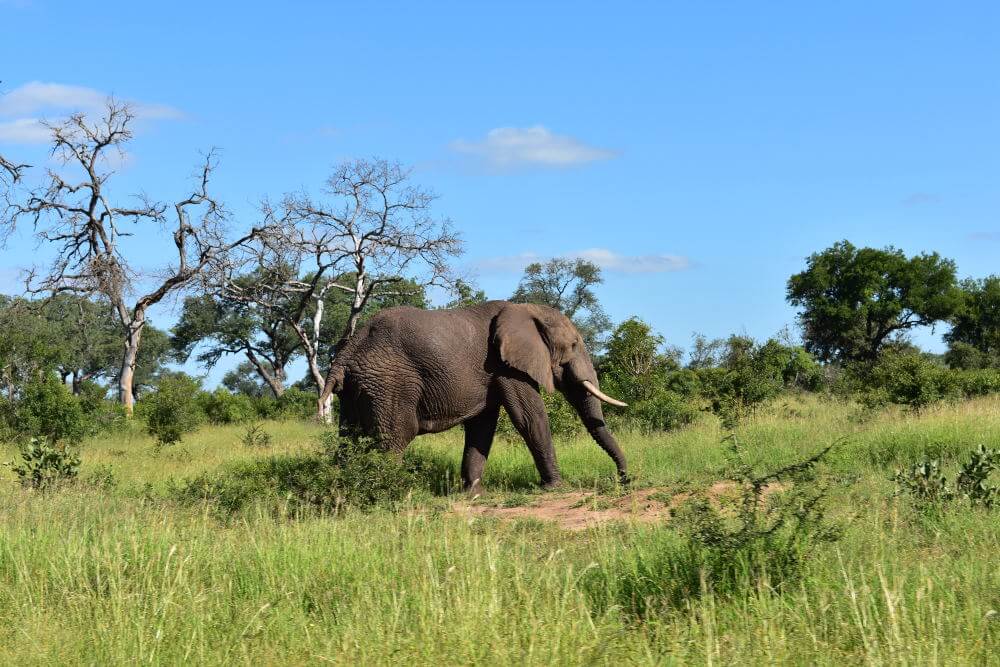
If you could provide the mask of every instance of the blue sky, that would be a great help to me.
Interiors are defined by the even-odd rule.
[[[78,3],[0,0],[0,152],[38,164],[46,160],[32,119],[57,117],[109,93],[140,104],[145,114],[116,185],[122,196],[141,190],[166,201],[181,195],[200,151],[218,145],[224,157],[214,185],[242,224],[252,224],[258,199],[298,188],[316,189],[335,162],[353,156],[383,156],[415,166],[414,179],[440,194],[435,211],[454,219],[468,248],[462,262],[492,298],[509,297],[527,259],[580,254],[600,260],[607,279],[598,292],[614,321],[639,314],[674,344],[686,345],[695,331],[718,337],[736,331],[767,338],[795,319],[784,299],[784,283],[808,255],[844,237],[859,245],[895,245],[909,252],[935,250],[957,261],[961,277],[1000,273],[1000,40],[995,39],[1000,7],[997,3],[844,2],[840,3],[244,3],[237,12],[215,3],[100,3],[88,16]],[[29,264],[36,244],[24,233],[0,252],[0,289],[16,289],[16,270]],[[135,249],[142,263],[155,264],[156,243]],[[177,314],[167,306],[154,313],[157,325],[168,326]],[[938,347],[939,332],[919,336],[924,346]]]

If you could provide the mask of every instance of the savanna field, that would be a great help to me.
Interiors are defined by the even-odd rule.
[[[631,490],[613,486],[613,465],[589,438],[556,438],[564,489],[542,494],[528,451],[518,439],[498,438],[487,467],[484,496],[470,500],[455,488],[462,448],[460,430],[418,438],[407,455],[413,490],[362,510],[348,504],[309,505],[285,490],[256,496],[251,481],[235,481],[234,470],[284,470],[273,461],[310,460],[323,428],[303,421],[265,422],[270,447],[247,447],[245,426],[206,426],[174,445],[158,446],[138,428],[84,440],[77,480],[46,491],[23,489],[9,466],[0,471],[0,664],[769,664],[992,664],[1000,653],[1000,510],[976,506],[962,498],[922,500],[892,480],[897,471],[934,458],[949,480],[980,445],[1000,445],[1000,397],[934,405],[917,413],[894,408],[873,412],[851,402],[805,396],[778,398],[727,434],[709,413],[683,429],[661,434],[618,433],[636,480]],[[762,483],[759,512],[784,503],[779,525],[747,542],[732,538],[747,482],[812,456],[834,445],[814,466]],[[543,512],[569,497],[575,524]],[[18,449],[5,444],[2,461],[17,460]],[[231,480],[225,494],[204,480]]]

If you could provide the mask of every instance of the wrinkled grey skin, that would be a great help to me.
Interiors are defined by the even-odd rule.
[[[462,423],[466,435],[461,477],[467,490],[478,488],[494,437],[501,405],[527,444],[545,487],[556,486],[560,481],[546,409],[538,388],[561,391],[576,411],[590,434],[615,462],[620,480],[628,482],[625,457],[605,423],[600,401],[582,388],[583,379],[599,387],[596,372],[580,335],[569,319],[554,309],[535,305],[493,301],[467,308],[429,311],[408,307],[391,308],[379,313],[342,347],[330,369],[324,393],[336,392],[340,400],[341,432],[355,430],[374,437],[386,448],[401,454],[416,435],[443,431]]]

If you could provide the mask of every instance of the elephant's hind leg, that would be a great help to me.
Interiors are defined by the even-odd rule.
[[[373,433],[381,448],[401,458],[406,448],[419,432],[417,416],[414,408],[418,398],[416,390],[401,390],[393,394],[378,396],[372,400]]]
[[[498,421],[500,405],[498,401],[489,405],[479,414],[464,422],[465,438],[465,445],[461,473],[464,489],[470,493],[475,494],[481,489],[481,480],[485,464],[490,452]]]

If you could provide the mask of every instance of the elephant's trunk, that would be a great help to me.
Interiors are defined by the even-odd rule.
[[[588,432],[595,441],[610,457],[615,463],[621,483],[628,484],[630,480],[627,471],[627,464],[624,454],[614,437],[606,426],[600,401],[589,391],[576,390],[569,395],[570,402],[575,408]]]

